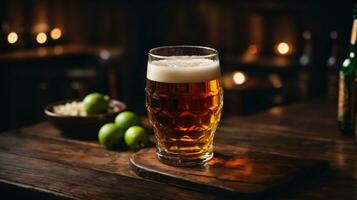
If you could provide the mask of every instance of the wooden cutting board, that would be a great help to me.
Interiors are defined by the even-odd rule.
[[[138,175],[148,179],[192,189],[208,192],[245,197],[258,197],[263,194],[280,190],[287,186],[314,178],[314,177],[324,175],[330,164],[326,161],[295,158],[282,155],[255,151],[249,149],[237,147],[220,145],[215,145],[215,152],[214,157],[206,166],[190,167],[176,167],[167,165],[160,162],[156,157],[156,148],[146,148],[132,155],[130,160],[132,168]]]

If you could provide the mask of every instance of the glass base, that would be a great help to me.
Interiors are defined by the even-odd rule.
[[[206,164],[213,156],[213,152],[208,152],[201,154],[198,155],[185,157],[179,156],[175,154],[166,154],[158,150],[156,154],[158,159],[165,164],[176,166],[201,166]]]

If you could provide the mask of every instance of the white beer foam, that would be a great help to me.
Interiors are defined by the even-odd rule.
[[[147,72],[147,78],[153,81],[169,83],[185,83],[202,82],[207,80],[211,80],[219,78],[221,73],[220,72],[219,61],[215,61],[207,59],[202,58],[198,58],[194,56],[173,56],[168,59],[152,61],[148,63]]]

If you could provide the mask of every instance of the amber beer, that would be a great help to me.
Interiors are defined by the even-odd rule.
[[[213,140],[214,134],[220,119],[223,102],[222,92],[222,86],[220,80],[220,70],[218,60],[211,60],[206,58],[181,56],[176,56],[159,60],[149,61],[148,66],[146,92],[146,105],[149,119],[154,129],[157,143],[157,154],[159,159],[165,163],[177,165],[188,165],[203,164],[213,156]]]

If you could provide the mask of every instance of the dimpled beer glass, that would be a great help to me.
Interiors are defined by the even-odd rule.
[[[220,79],[220,68],[218,55],[217,51],[211,48],[196,46],[168,46],[164,47],[155,48],[149,51],[149,56],[147,68],[146,97],[146,106],[149,119],[154,130],[157,144],[157,156],[159,160],[167,164],[179,166],[201,165],[205,163],[213,157],[213,142],[214,134],[220,119],[223,102],[223,94],[222,85]]]

